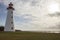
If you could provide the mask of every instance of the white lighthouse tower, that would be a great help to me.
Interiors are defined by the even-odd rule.
[[[13,9],[14,11],[13,5],[14,4],[10,3],[7,9],[7,17],[5,26],[4,31],[13,31],[11,32],[15,31],[14,27],[13,16]]]

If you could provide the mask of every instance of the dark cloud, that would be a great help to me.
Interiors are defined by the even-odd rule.
[[[31,2],[32,7],[33,6],[35,6],[38,2],[34,0]]]
[[[51,17],[59,17],[60,16],[60,12],[55,12],[57,13],[49,14],[47,14]]]

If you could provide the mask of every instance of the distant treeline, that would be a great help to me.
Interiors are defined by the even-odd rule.
[[[4,31],[4,26],[0,26],[0,31]]]
[[[4,26],[0,26],[0,32],[3,31],[4,31]],[[17,32],[22,31],[20,30],[16,30],[18,29],[14,30]]]

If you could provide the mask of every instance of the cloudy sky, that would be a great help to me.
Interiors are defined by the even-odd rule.
[[[7,12],[6,8],[7,8],[9,3],[12,2],[14,5],[15,10],[14,13],[14,23],[15,29],[25,30],[34,31],[47,30],[54,30],[52,29],[59,31],[60,27],[60,0],[0,0],[0,25],[1,25],[5,26],[6,16],[7,16]]]

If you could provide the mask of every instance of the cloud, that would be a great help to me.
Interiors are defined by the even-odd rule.
[[[48,13],[49,16],[54,17],[59,17],[60,16],[60,12],[55,12],[57,13],[49,14]]]

